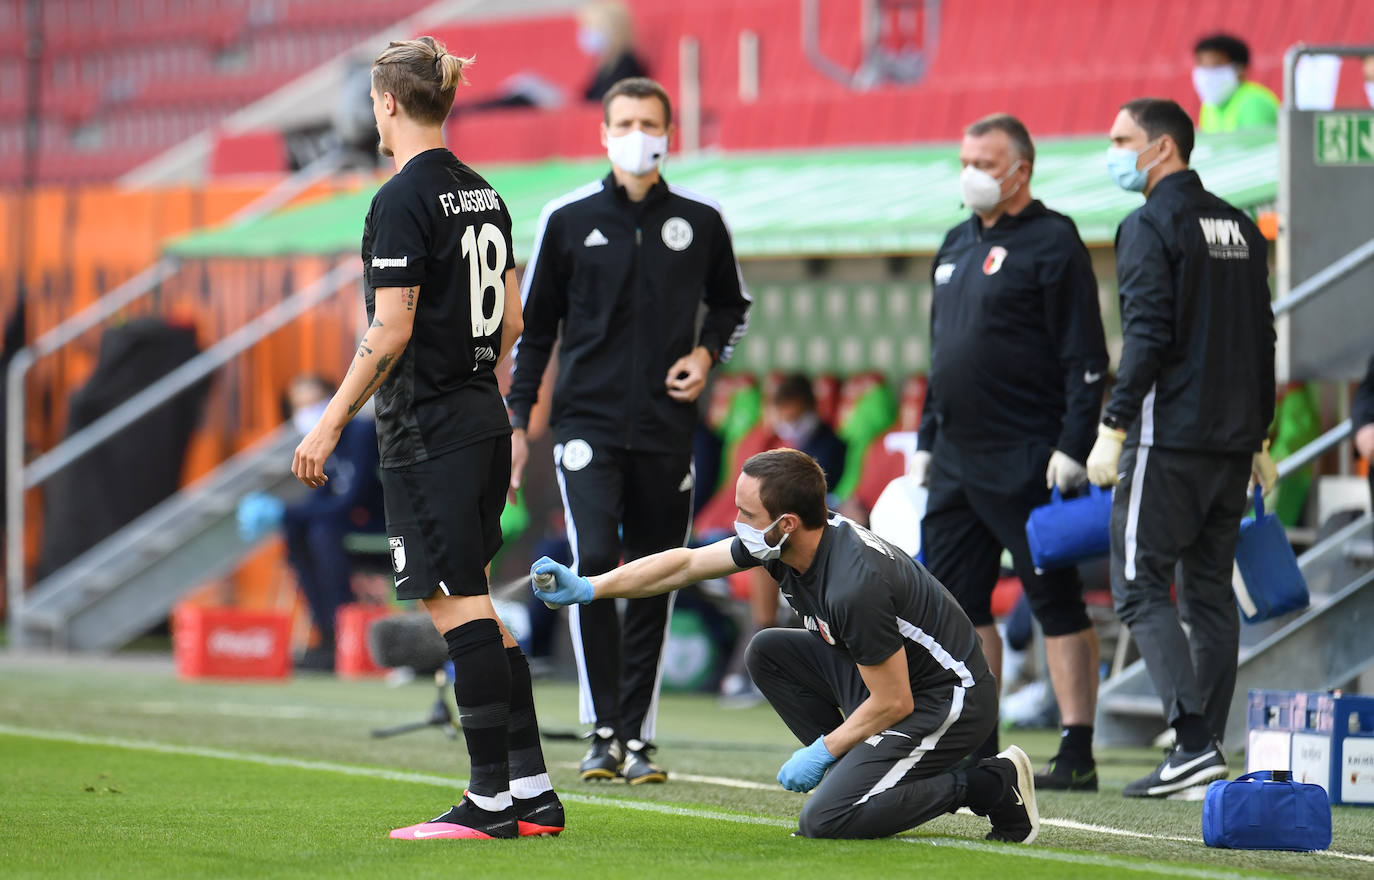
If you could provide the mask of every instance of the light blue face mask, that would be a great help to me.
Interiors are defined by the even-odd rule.
[[[1159,163],[1161,156],[1143,168],[1136,167],[1140,155],[1158,143],[1157,139],[1138,151],[1122,147],[1112,146],[1107,149],[1106,164],[1108,173],[1112,180],[1122,189],[1129,192],[1143,192],[1147,183],[1149,170]]]

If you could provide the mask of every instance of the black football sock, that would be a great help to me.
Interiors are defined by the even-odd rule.
[[[493,619],[477,619],[444,633],[455,670],[454,692],[470,759],[469,800],[482,809],[497,811],[511,808],[507,743],[507,726],[510,714],[511,671],[505,657],[499,625]]]
[[[984,815],[1001,801],[1006,794],[1006,782],[1003,776],[988,767],[980,766],[955,774],[964,777],[964,805],[980,815]]]
[[[1094,729],[1092,725],[1065,725],[1061,731],[1061,742],[1059,748],[1059,757],[1063,758],[1069,766],[1081,767],[1093,763],[1092,742]]]
[[[522,650],[518,646],[505,649],[510,672],[510,713],[507,729],[509,755],[510,785],[512,796],[521,799],[530,799],[552,789],[542,750],[532,690],[532,682],[528,662]]]

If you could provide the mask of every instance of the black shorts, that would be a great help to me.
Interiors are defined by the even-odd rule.
[[[1040,572],[1034,570],[1024,525],[1032,508],[1048,502],[1051,492],[1045,485],[1045,470],[1053,450],[1049,443],[1032,443],[1019,448],[995,452],[965,452],[943,438],[937,442],[932,463],[927,506],[922,525],[922,544],[928,570],[951,592],[975,626],[992,626],[991,596],[998,578],[1002,548],[1008,549],[1034,615],[1047,636],[1071,635],[1092,627],[1082,595],[1083,586],[1076,567]]]
[[[382,469],[381,477],[397,599],[425,599],[437,591],[450,596],[484,595],[489,589],[485,568],[503,545],[500,522],[510,481],[510,437],[499,436],[443,453],[437,457],[408,466]]]

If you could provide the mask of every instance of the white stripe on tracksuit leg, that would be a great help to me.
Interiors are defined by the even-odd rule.
[[[1136,557],[1138,551],[1137,540],[1140,509],[1142,501],[1143,485],[1150,446],[1140,446],[1137,450],[1137,454],[1128,504],[1127,518],[1124,530],[1124,578],[1128,581],[1134,581],[1137,572]]]
[[[943,735],[961,716],[966,691],[964,687],[956,686],[953,690],[950,710],[942,724],[935,731],[923,738],[919,745],[905,758],[898,760],[880,780],[861,798],[853,806],[862,805],[871,798],[892,788],[930,751],[934,749]]]
[[[653,742],[656,732],[656,721],[667,647],[677,592],[670,593],[664,628],[664,632],[653,689],[649,706],[641,726],[640,739],[646,743]],[[689,474],[691,478],[691,489],[689,490],[687,527],[683,537],[682,546],[686,546],[691,535],[692,527],[692,514],[695,492],[695,470],[694,461],[689,461]]]
[[[577,667],[579,686],[579,719],[582,724],[594,724],[597,720],[584,655],[580,627],[580,604],[571,604],[569,608],[569,629]],[[579,573],[579,557],[576,526],[571,509],[561,463],[563,444],[556,444],[554,450],[555,472],[563,503],[567,535],[573,558],[572,572]]]

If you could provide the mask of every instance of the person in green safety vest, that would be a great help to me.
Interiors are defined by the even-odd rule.
[[[1198,41],[1194,48],[1196,63],[1192,73],[1194,86],[1201,103],[1197,130],[1205,134],[1277,126],[1279,100],[1273,92],[1264,86],[1247,78],[1250,55],[1248,46],[1238,38],[1225,34],[1214,34]]]
[[[1270,453],[1276,463],[1317,438],[1321,432],[1320,415],[1313,390],[1302,383],[1292,383],[1280,393],[1273,422],[1270,427],[1271,446]],[[1312,478],[1312,467],[1309,465],[1293,473],[1275,487],[1275,497],[1269,500],[1269,509],[1275,513],[1286,528],[1298,525],[1305,507]]]

